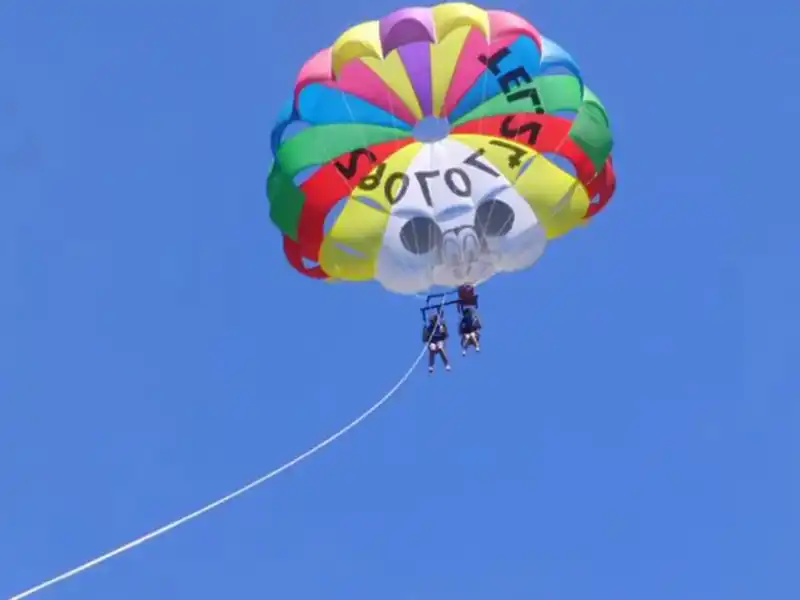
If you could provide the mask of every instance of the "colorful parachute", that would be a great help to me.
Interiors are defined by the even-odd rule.
[[[360,24],[343,33],[333,45],[311,58],[300,71],[292,98],[272,133],[273,166],[266,185],[272,220],[284,236],[284,251],[293,268],[314,279],[349,281],[376,281],[396,293],[418,293],[434,287],[484,281],[496,273],[527,269],[542,256],[547,242],[585,224],[610,201],[616,182],[611,158],[612,138],[605,108],[586,86],[572,57],[516,14],[450,2],[430,8],[404,8],[382,19]]]

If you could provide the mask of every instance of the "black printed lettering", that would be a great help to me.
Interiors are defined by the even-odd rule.
[[[517,89],[532,83],[533,79],[524,66],[518,66],[501,74],[499,63],[513,53],[506,47],[500,49],[491,56],[481,55],[478,58],[497,79],[498,84],[509,103],[529,98],[534,108],[534,113],[541,114],[545,113],[538,90],[533,86],[526,89]]]
[[[485,153],[485,149],[479,149],[479,150],[467,157],[463,162],[465,164],[496,178],[501,174],[489,165],[479,160]]]
[[[503,137],[510,139],[515,139],[523,134],[527,134],[527,144],[531,146],[535,145],[542,128],[542,124],[535,122],[528,122],[518,127],[512,125],[515,115],[509,115],[502,121],[500,133]]]
[[[472,192],[472,185],[468,175],[462,168],[451,168],[446,171],[444,175],[445,182],[447,186],[454,195],[464,198],[470,196]],[[461,183],[459,187],[456,184],[456,179],[459,179]]]
[[[508,168],[515,168],[521,166],[523,159],[527,157],[529,153],[524,149],[519,148],[518,146],[501,140],[490,140],[489,144],[503,148],[510,153],[507,160]]]
[[[405,195],[410,184],[410,178],[404,173],[395,172],[388,177],[384,186],[384,194],[388,202],[393,205],[399,202]],[[401,181],[399,188],[395,192],[394,188],[397,181]]]
[[[428,182],[428,180],[441,175],[441,171],[438,170],[434,171],[420,171],[415,173],[416,178],[420,186],[423,197],[428,205],[432,207],[433,206],[430,188]]]
[[[348,180],[352,179],[356,174],[358,170],[358,165],[359,159],[363,156],[368,158],[371,164],[377,163],[377,157],[371,150],[364,148],[360,148],[351,152],[348,157],[348,163],[346,164],[340,161],[336,161],[334,165],[339,172]]]
[[[498,83],[505,94],[508,95],[513,88],[520,87],[521,85],[531,83],[532,79],[524,67],[518,67],[504,74],[498,78]]]
[[[472,193],[472,183],[468,173],[460,168],[449,168],[443,173],[439,171],[419,171],[414,173],[424,199],[428,206],[433,206],[432,192],[430,183],[432,179],[443,176],[444,182],[452,194],[464,198],[469,197]],[[376,189],[383,183],[382,190],[386,199],[391,205],[395,205],[403,199],[407,193],[412,179],[404,172],[394,172],[384,178],[386,171],[386,163],[377,166],[373,173],[363,179],[358,187],[364,190],[371,191]],[[465,159],[463,164],[471,166],[495,177],[501,175],[487,164],[477,159],[486,151],[482,149]],[[516,147],[510,150],[517,151]]]
[[[538,114],[544,114],[545,112],[541,105],[541,99],[537,89],[533,86],[525,89],[521,89],[507,95],[508,102],[515,102],[529,97],[534,107],[534,111]]]
[[[478,57],[479,61],[487,67],[494,75],[498,75],[500,72],[499,64],[502,60],[510,55],[511,51],[506,47],[505,47],[498,50],[490,56],[483,55],[483,54]]]
[[[358,188],[369,191],[377,189],[381,182],[384,174],[387,167],[386,163],[381,163],[375,170],[375,171],[367,176],[358,184]]]

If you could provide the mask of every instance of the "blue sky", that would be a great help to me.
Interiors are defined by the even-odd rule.
[[[215,513],[38,595],[55,600],[272,598],[350,600],[588,600],[787,600],[800,597],[796,567],[800,560],[800,379],[797,374],[800,291],[795,225],[800,214],[793,187],[799,56],[790,1],[768,0],[740,10],[723,1],[527,3],[511,0],[483,4],[519,12],[574,55],[610,112],[617,142],[618,195],[591,227],[557,242],[533,271],[494,279],[482,289],[485,351],[430,379],[421,369],[383,411],[330,449]],[[351,420],[391,387],[419,352],[418,301],[366,285],[327,286],[298,276],[285,262],[263,192],[269,157],[268,132],[302,62],[349,26],[403,6],[386,0],[281,3],[280,13],[266,2],[28,2],[13,0],[0,6],[0,589],[6,598],[204,504],[279,465]]]

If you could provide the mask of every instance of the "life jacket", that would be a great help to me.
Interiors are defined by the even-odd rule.
[[[428,325],[427,330],[428,335],[431,339],[431,341],[442,341],[446,336],[446,325],[441,321],[432,325]]]
[[[477,315],[474,311],[470,311],[465,313],[462,318],[461,322],[460,327],[462,333],[471,333],[475,331],[479,328],[479,321]]]

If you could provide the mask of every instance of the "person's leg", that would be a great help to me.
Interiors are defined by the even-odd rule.
[[[436,351],[436,347],[434,343],[429,343],[428,369],[431,374],[434,370],[434,367]]]
[[[440,347],[439,352],[440,354],[446,370],[450,370],[450,363],[446,353],[445,347],[443,342],[440,342]]]

